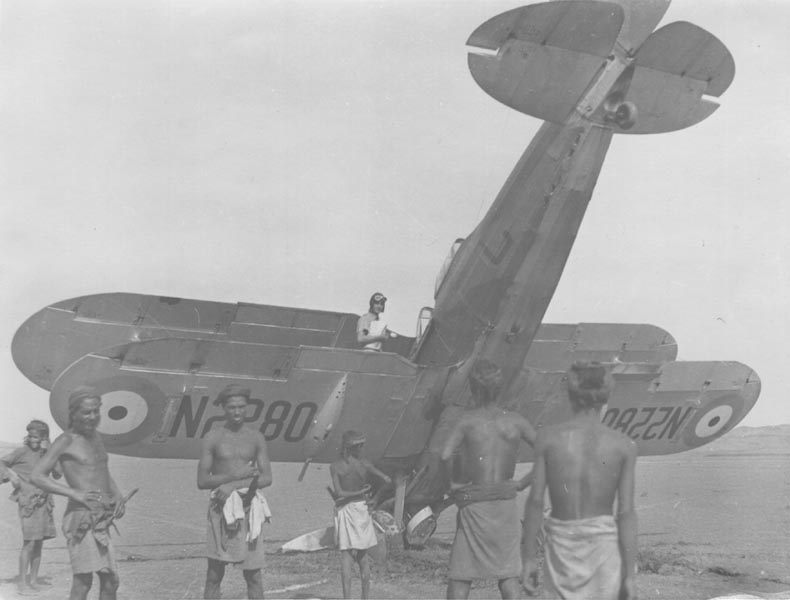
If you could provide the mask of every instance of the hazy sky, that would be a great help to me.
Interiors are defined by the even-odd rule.
[[[386,292],[390,326],[412,336],[419,308],[432,303],[434,278],[453,240],[469,233],[497,193],[540,123],[494,101],[478,88],[467,70],[465,41],[480,22],[523,3],[498,1],[351,1],[277,2],[218,0],[140,1],[2,0],[0,36],[0,378],[5,396],[0,440],[19,441],[31,416],[49,420],[48,394],[18,373],[10,354],[11,337],[24,319],[52,302],[88,294],[119,291],[232,302],[241,301],[363,313],[371,291]],[[669,134],[615,137],[582,228],[545,320],[553,322],[624,322],[657,324],[676,337],[680,360],[739,360],[755,369],[764,383],[761,397],[743,425],[790,423],[790,405],[783,379],[790,328],[789,158],[790,3],[783,0],[675,0],[662,22],[689,20],[721,38],[736,60],[736,76],[714,116],[692,128]]]

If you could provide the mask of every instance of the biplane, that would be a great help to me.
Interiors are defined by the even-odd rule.
[[[470,403],[466,374],[474,359],[486,357],[501,366],[504,377],[502,405],[520,412],[538,428],[568,418],[563,376],[572,361],[584,358],[610,364],[616,385],[602,421],[636,441],[640,455],[668,454],[695,448],[726,434],[748,413],[760,394],[760,380],[752,369],[735,361],[677,362],[677,344],[670,334],[653,325],[604,323],[550,324],[542,321],[576,237],[613,136],[661,133],[684,129],[710,116],[735,75],[732,55],[716,37],[689,22],[674,22],[655,30],[670,0],[565,0],[529,5],[497,15],[479,26],[469,37],[468,67],[483,91],[511,108],[544,121],[480,223],[467,237],[455,241],[437,279],[433,306],[421,309],[415,336],[400,335],[386,342],[380,352],[361,349],[356,341],[356,314],[245,303],[235,304],[127,293],[90,295],[57,302],[32,315],[17,331],[11,347],[16,365],[32,382],[49,391],[52,416],[62,428],[67,426],[67,398],[75,387],[88,383],[102,394],[101,433],[110,452],[146,458],[198,458],[201,439],[224,418],[212,401],[228,383],[242,383],[253,391],[247,421],[266,436],[272,460],[321,464],[335,459],[343,430],[356,429],[367,434],[366,455],[398,478],[398,486],[379,500],[394,511],[397,523],[443,497],[447,484],[436,458],[453,423]],[[530,461],[530,448],[525,447],[519,459]]]

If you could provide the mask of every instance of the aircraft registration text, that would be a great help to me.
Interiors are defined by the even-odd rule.
[[[249,414],[245,419],[245,423],[254,423],[256,428],[262,433],[268,442],[281,437],[285,442],[299,442],[306,436],[317,410],[317,404],[310,402],[294,404],[281,400],[276,400],[268,403],[252,397],[249,401]],[[177,437],[183,426],[185,438],[203,438],[214,427],[218,426],[225,421],[224,415],[216,414],[206,417],[206,411],[209,401],[209,396],[202,396],[195,409],[191,395],[183,395],[169,431],[169,437]]]
[[[620,431],[635,440],[639,439],[646,440],[672,440],[682,428],[682,426],[696,409],[692,407],[672,406],[629,408],[623,409],[609,408],[604,415],[602,422],[611,428]]]

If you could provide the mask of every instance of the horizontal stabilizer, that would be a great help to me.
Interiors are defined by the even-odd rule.
[[[566,1],[538,4],[515,9],[496,16],[478,27],[468,40],[468,45],[489,50],[497,50],[497,55],[469,53],[468,62],[471,73],[477,83],[491,96],[508,106],[537,118],[557,123],[563,123],[580,99],[614,47],[624,21],[624,10],[615,3]]]
[[[635,59],[635,69],[625,100],[635,105],[639,116],[632,128],[616,132],[632,134],[661,133],[685,128],[704,120],[717,109],[718,105],[703,96],[720,96],[729,86],[734,78],[735,68],[732,56],[723,43],[706,31],[690,23],[684,22],[674,22],[653,33],[640,48]]]
[[[760,379],[752,369],[740,363],[723,361],[697,362],[688,361],[657,364],[614,363],[612,369],[615,385],[602,420],[606,425],[629,436],[637,443],[640,456],[674,453],[695,448],[708,443],[730,431],[746,416],[758,399],[761,387]],[[564,373],[524,369],[512,389],[508,407],[520,412],[538,427],[564,422],[571,417]],[[524,455],[520,458],[527,461],[530,456]]]

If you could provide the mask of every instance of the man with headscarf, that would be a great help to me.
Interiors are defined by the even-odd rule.
[[[26,426],[27,432],[23,446],[0,459],[0,472],[5,471],[3,481],[10,480],[14,488],[10,499],[17,502],[22,531],[23,543],[19,559],[19,594],[26,595],[37,589],[39,566],[40,568],[43,541],[55,537],[55,526],[53,516],[54,504],[51,495],[45,492],[31,483],[30,476],[34,467],[42,458],[49,446],[49,428],[46,422],[35,419]],[[58,480],[61,476],[60,471],[56,466],[51,474]]]
[[[361,316],[358,320],[357,325],[357,341],[359,345],[368,350],[380,351],[382,347],[382,342],[396,335],[388,330],[385,320],[382,317],[387,299],[382,293],[377,292],[372,295],[369,300],[369,311]]]
[[[497,365],[486,359],[477,359],[473,365],[468,377],[470,388],[476,407],[463,414],[454,427],[442,451],[442,461],[449,461],[458,449],[464,486],[454,486],[452,495],[458,507],[457,528],[450,559],[447,598],[468,598],[472,579],[497,579],[502,598],[517,598],[520,594],[518,579],[521,572],[520,541],[520,520],[516,503],[516,493],[530,484],[529,474],[517,482],[513,479],[520,441],[533,445],[536,435],[534,428],[522,415],[497,406],[497,401],[502,384],[502,374]]]
[[[79,387],[68,396],[69,418],[68,429],[54,441],[51,447],[30,473],[32,483],[47,492],[65,496],[69,499],[62,523],[63,533],[66,538],[73,575],[70,600],[84,600],[91,589],[94,571],[100,576],[100,600],[115,600],[119,581],[110,528],[114,520],[123,516],[126,500],[110,474],[108,466],[108,456],[97,429],[100,422],[101,395],[91,387]],[[59,464],[68,485],[57,482],[47,476]]]
[[[260,490],[272,484],[272,475],[266,442],[262,433],[245,425],[248,404],[252,390],[237,384],[230,384],[219,393],[213,404],[224,410],[225,422],[222,427],[210,430],[203,440],[201,454],[197,470],[197,488],[211,490],[207,520],[207,567],[204,598],[220,598],[220,588],[227,563],[241,568],[247,587],[248,598],[264,598],[261,570],[264,565],[264,547],[261,531],[262,524],[270,515],[267,503]]]
[[[335,502],[335,535],[337,546],[341,553],[341,579],[344,598],[351,598],[351,573],[354,560],[359,564],[361,583],[361,599],[369,598],[370,577],[369,558],[366,550],[377,545],[377,539],[372,518],[367,505],[367,496],[371,486],[366,482],[371,474],[387,483],[391,483],[391,478],[378,469],[368,460],[361,456],[362,448],[366,440],[363,434],[352,430],[345,431],[342,438],[341,457],[330,465],[330,473],[333,485],[332,491]]]
[[[531,491],[525,507],[522,585],[531,594],[537,590],[537,538],[543,519],[544,492],[548,486],[552,512],[545,522],[544,585],[551,597],[574,599],[627,599],[636,597],[635,578],[637,543],[637,519],[633,503],[636,453],[636,443],[624,434],[611,429],[601,423],[601,413],[608,400],[613,385],[611,376],[602,364],[594,362],[577,362],[572,365],[567,374],[567,392],[573,416],[569,421],[542,429],[537,438]],[[617,503],[617,518],[613,514],[615,499]]]

